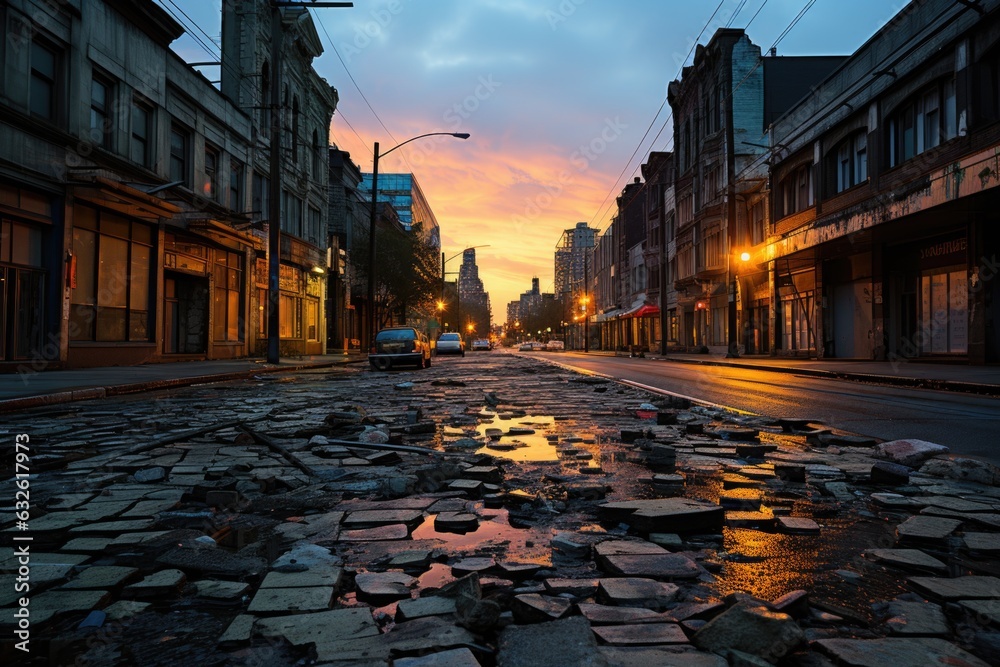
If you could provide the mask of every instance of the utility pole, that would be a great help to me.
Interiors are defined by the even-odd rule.
[[[271,85],[269,106],[270,110],[270,162],[268,196],[268,283],[267,362],[277,364],[280,360],[280,320],[279,316],[280,284],[281,214],[280,200],[281,192],[281,104],[283,39],[282,8],[340,8],[353,7],[353,2],[312,2],[271,0],[271,58],[270,63]]]

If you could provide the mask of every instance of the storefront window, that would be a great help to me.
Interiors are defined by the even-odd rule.
[[[217,250],[215,254],[214,285],[214,308],[213,319],[214,341],[238,341],[242,339],[242,328],[240,322],[240,313],[242,277],[242,258],[236,253]]]
[[[74,218],[80,224],[74,227],[73,252],[76,264],[75,286],[71,291],[70,338],[75,341],[146,341],[150,339],[149,325],[151,245],[151,232],[147,227],[112,214],[78,206]]]
[[[279,332],[280,338],[293,338],[300,339],[302,336],[302,324],[301,299],[290,295],[281,294],[279,306]]]
[[[968,296],[967,277],[964,269],[954,270],[945,270],[932,274],[924,274],[921,278],[921,332],[922,352],[934,354],[966,354],[968,349]]]
[[[307,338],[308,341],[318,341],[319,331],[319,301],[308,297],[305,301],[306,313],[306,318],[305,318]]]
[[[810,292],[787,296],[782,298],[782,311],[784,323],[783,330],[783,347],[787,350],[806,350],[813,349],[815,304],[814,293]]]

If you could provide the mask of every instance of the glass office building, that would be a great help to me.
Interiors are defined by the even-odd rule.
[[[440,233],[438,223],[414,175],[410,173],[380,173],[378,180],[378,201],[391,203],[398,214],[401,223],[409,231],[414,223],[422,222],[424,233],[428,235],[434,245],[440,248]],[[363,173],[359,191],[360,196],[370,201],[371,193],[372,173]]]

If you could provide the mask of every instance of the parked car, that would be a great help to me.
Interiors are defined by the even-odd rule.
[[[460,334],[456,332],[448,332],[440,334],[436,344],[436,350],[437,354],[456,354],[465,355],[465,344]]]
[[[545,349],[548,351],[564,351],[565,347],[563,341],[557,340],[552,340],[545,344]]]
[[[540,351],[545,349],[545,345],[543,343],[536,341],[524,341],[519,347],[519,351]]]
[[[472,351],[489,351],[491,347],[489,340],[485,339],[477,339],[473,341],[473,342],[471,347]]]
[[[390,327],[379,331],[368,357],[371,367],[376,370],[387,370],[391,367],[410,364],[415,365],[419,368],[427,368],[431,366],[431,347],[427,336],[421,332],[411,327]]]

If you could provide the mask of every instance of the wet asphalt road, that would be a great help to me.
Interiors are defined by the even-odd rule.
[[[928,440],[951,447],[953,454],[974,456],[1000,466],[1000,399],[963,393],[873,385],[854,382],[731,367],[701,366],[639,358],[591,356],[567,352],[562,354],[532,353],[536,357],[549,359],[574,368],[600,373],[741,410],[776,417],[809,418],[840,430],[887,440],[909,438]]]

